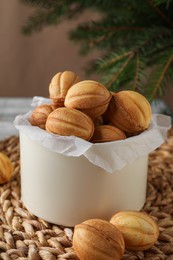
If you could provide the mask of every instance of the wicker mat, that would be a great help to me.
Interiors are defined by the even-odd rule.
[[[13,180],[8,183],[0,186],[0,259],[31,259],[35,260],[40,259],[52,260],[57,259],[77,259],[72,247],[72,241],[73,229],[51,224],[30,214],[22,204],[20,197],[20,168],[19,141],[18,137],[12,137],[0,142],[0,151],[4,152],[10,157],[14,164],[15,168]],[[155,245],[150,249],[143,252],[134,252],[126,251],[122,259],[126,259],[130,260],[141,259],[159,260],[162,259],[173,260],[173,128],[169,132],[166,142],[158,149],[151,154],[149,160],[148,187],[147,196],[147,200],[143,210],[150,214],[157,219],[160,229],[160,234],[159,239]]]

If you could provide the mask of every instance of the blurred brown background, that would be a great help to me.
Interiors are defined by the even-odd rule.
[[[82,80],[85,78],[83,69],[86,63],[93,57],[98,55],[95,53],[86,57],[81,57],[79,53],[79,46],[76,46],[73,42],[68,39],[68,32],[78,24],[81,20],[62,22],[59,26],[53,27],[46,27],[41,32],[35,33],[30,36],[22,35],[21,30],[22,25],[26,22],[28,15],[34,10],[30,7],[20,4],[18,0],[1,0],[0,3],[0,97],[30,97],[38,95],[48,97],[48,86],[51,79],[54,74],[60,71],[71,70],[79,74]],[[82,21],[84,21],[91,18],[95,14],[87,13],[82,17]]]
[[[26,36],[21,33],[21,28],[33,10],[31,7],[20,4],[19,0],[1,0],[0,3],[0,97],[26,97],[41,96],[48,97],[48,86],[51,79],[56,72],[67,70],[71,70],[75,72],[83,79],[85,79],[84,68],[89,60],[95,57],[99,56],[99,54],[95,52],[85,57],[80,56],[79,51],[80,46],[76,44],[68,39],[68,32],[74,28],[81,22],[97,18],[98,15],[90,12],[86,13],[76,21],[66,21],[55,27],[46,27],[40,32],[33,33],[31,36]],[[173,85],[171,85],[165,96],[166,102],[173,113]],[[89,79],[95,79],[94,76]]]

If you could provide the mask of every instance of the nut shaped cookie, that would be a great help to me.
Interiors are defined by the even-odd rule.
[[[113,141],[122,140],[126,139],[126,137],[125,133],[116,127],[111,125],[101,125],[96,127],[95,128],[94,133],[90,141],[94,143],[109,142]]]
[[[158,224],[154,221],[152,217],[145,213],[136,211],[132,211],[128,210],[130,211],[121,211],[117,212],[114,216],[113,215],[110,221],[113,225],[119,229],[122,234],[124,238],[125,243],[125,247],[128,249],[136,251],[142,250],[146,250],[150,248],[154,245],[157,240],[159,235],[159,231]]]
[[[150,105],[146,98],[142,95],[137,92],[133,91],[120,91],[120,92],[112,94],[112,98],[110,102],[109,106],[106,112],[106,114],[112,124],[120,129],[125,132],[133,134],[136,134],[148,129],[151,119],[152,114]]]
[[[0,184],[3,184],[10,180],[12,176],[14,168],[12,163],[9,157],[5,154],[1,152],[0,153]]]
[[[29,119],[29,120],[31,124],[31,125],[41,127],[39,128],[45,129],[45,124],[48,116],[53,110],[53,106],[46,104],[38,106],[34,111],[33,109],[33,111]]]
[[[64,102],[67,92],[71,86],[80,81],[80,80],[79,76],[75,73],[71,71],[66,71],[62,72],[58,72],[57,74],[55,74],[50,83],[49,88],[49,93],[50,99],[52,99],[54,104],[58,106],[64,106]]]
[[[66,96],[65,101],[65,106],[69,108],[74,108],[79,110],[90,116],[92,118],[94,118],[98,117],[103,114],[106,110],[108,106],[109,102],[111,98],[111,94],[106,87],[99,83],[99,82],[91,80],[85,80],[77,83],[70,88]]]
[[[113,260],[119,260],[123,256],[125,248],[124,241],[123,237],[121,233],[117,228],[107,221],[99,219],[90,219],[79,224],[75,226],[73,238],[73,246],[76,253],[80,260],[86,260],[90,259],[95,260],[106,260],[104,259]]]
[[[91,118],[82,112],[75,109],[71,109],[64,107],[62,107],[55,110],[51,113],[49,115],[46,122],[46,130],[49,132],[60,135],[65,136],[76,136],[81,138],[85,140],[90,140],[93,134],[94,130],[94,124]]]

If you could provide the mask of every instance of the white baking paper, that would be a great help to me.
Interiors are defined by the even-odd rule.
[[[111,173],[121,169],[127,165],[133,162],[137,159],[143,156],[148,154],[153,151],[161,145],[165,140],[168,130],[171,126],[171,119],[169,116],[158,114],[153,114],[149,129],[145,131],[139,135],[132,137],[128,138],[124,140],[102,143],[93,144],[80,138],[74,136],[70,136],[66,137],[52,134],[38,127],[31,125],[28,119],[32,112],[31,111],[23,115],[19,115],[15,118],[14,123],[15,127],[20,131],[21,131],[31,139],[42,145],[53,152],[60,153],[67,156],[79,156],[83,155],[92,163],[102,168],[108,172]],[[50,99],[48,99],[41,97],[34,97],[31,105],[34,109],[38,105],[51,103]]]

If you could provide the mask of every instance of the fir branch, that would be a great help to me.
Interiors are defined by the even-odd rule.
[[[136,57],[135,55],[136,61],[135,59],[135,64],[134,79],[133,77],[130,83],[129,81],[129,86],[132,90],[137,91],[143,93],[144,91],[144,85],[146,81],[147,76],[146,73],[146,69],[147,67],[146,62],[146,58],[137,52],[136,53]]]
[[[163,80],[166,73],[170,66],[173,61],[173,52],[171,52],[166,61],[164,65],[163,63],[163,69],[162,67],[160,75],[157,79],[157,82],[156,82],[153,90],[151,95],[150,96],[149,100],[151,100],[156,96],[157,96],[158,93],[160,88],[161,88],[161,84]]]
[[[66,18],[67,19],[71,19],[75,17],[78,13],[82,14],[83,7],[80,3],[78,4],[69,4],[70,0],[61,1],[63,0],[59,1],[55,1],[55,4],[50,5],[50,2],[46,3],[42,3],[44,7],[37,8],[36,12],[29,17],[28,20],[27,24],[23,26],[22,30],[24,34],[31,34],[34,30],[36,31],[40,31],[44,26],[49,25],[54,25],[59,23]],[[30,0],[24,0],[27,1],[32,1]],[[40,4],[41,0],[39,0]]]
[[[99,69],[103,71],[103,70],[107,69],[110,65],[114,64],[123,59],[126,57],[132,56],[133,54],[133,52],[131,51],[127,52],[123,52],[123,53],[118,55],[117,53],[113,53],[113,55],[111,52],[111,60],[110,58],[110,57],[109,57],[101,62],[100,61],[99,68]],[[112,55],[116,56],[112,58]]]
[[[172,28],[173,28],[173,24],[172,20],[168,19],[170,18],[164,14],[164,11],[163,13],[159,7],[155,5],[153,0],[148,0],[149,3],[152,7],[164,21],[166,21],[168,25]]]
[[[99,27],[100,26],[94,27],[92,27],[87,25],[85,26],[81,26],[84,31],[88,32],[91,31],[89,32],[93,31],[91,32],[104,31],[117,31],[115,32],[120,31],[141,31],[145,29],[145,27],[131,26],[119,26],[115,27],[117,26],[108,27],[110,26],[106,27],[101,26]]]
[[[143,94],[151,100],[161,93],[162,93],[165,86],[165,82],[169,79],[173,79],[173,57],[173,0],[147,0],[143,1],[135,0],[114,1],[100,0],[44,0],[18,0],[24,3],[33,5],[36,9],[34,15],[30,17],[29,22],[24,28],[26,33],[30,33],[35,30],[39,30],[48,25],[58,24],[66,19],[72,19],[78,15],[81,15],[83,11],[90,9],[95,10],[101,14],[99,19],[92,21],[92,16],[89,22],[80,25],[70,33],[70,38],[74,41],[80,43],[82,53],[85,54],[94,49],[101,50],[99,59],[93,62],[90,71],[100,74],[100,81],[106,84],[111,89],[119,90],[122,89],[130,89],[137,90]],[[150,76],[148,73],[151,68],[154,69]]]
[[[56,10],[51,8],[51,9],[42,10],[36,11],[34,15],[30,16],[28,20],[28,23],[22,27],[22,32],[25,34],[30,34],[33,30],[38,31],[42,29],[46,24],[52,25],[57,23],[58,18],[55,19],[56,11]]]
[[[171,1],[172,0],[154,0],[154,4],[157,5],[165,4],[166,8],[168,8]]]
[[[127,66],[132,58],[133,57],[133,53],[130,53],[130,54],[127,59],[120,68],[116,74],[115,74],[107,85],[107,88],[110,88],[115,81],[116,81],[123,71]]]
[[[138,52],[139,51],[145,55],[146,56],[151,57],[151,55],[160,51],[162,50],[160,49],[168,45],[170,40],[172,41],[172,36],[173,30],[168,30],[167,28],[161,27],[151,27],[151,28],[144,31],[142,36],[137,40],[136,39],[136,44],[132,44],[134,51]]]

